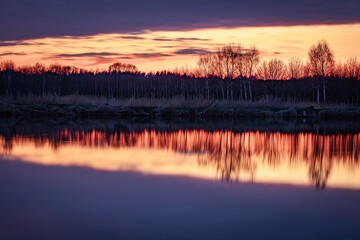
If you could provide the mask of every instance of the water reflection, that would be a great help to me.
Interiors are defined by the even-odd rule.
[[[142,172],[160,174],[188,174],[197,177],[215,177],[228,181],[256,181],[311,184],[318,188],[323,188],[328,184],[330,176],[334,177],[332,185],[336,186],[360,188],[360,173],[359,169],[360,149],[360,133],[331,133],[327,134],[325,130],[318,129],[314,132],[300,132],[288,133],[276,131],[259,131],[255,130],[245,131],[190,129],[179,129],[171,131],[164,131],[156,129],[146,128],[140,130],[126,131],[119,130],[79,129],[69,127],[47,133],[37,134],[2,134],[0,138],[1,152],[3,156],[17,156],[22,160],[36,163],[62,165],[61,163],[66,161],[68,165],[78,165],[100,169],[111,170],[129,170],[121,165],[130,164],[132,169],[137,169],[141,165],[147,165],[146,171],[142,168]],[[66,159],[50,160],[52,155],[64,148],[69,147],[73,148]],[[174,155],[157,155],[153,157],[155,162],[150,166],[149,149],[170,152]],[[85,159],[86,157],[96,153],[83,151],[84,147],[92,150],[97,149],[101,160]],[[124,155],[124,149],[134,149],[136,153],[132,152],[126,160],[119,160],[119,156]],[[103,159],[109,158],[115,156],[113,160],[109,161],[105,164]],[[166,165],[160,172],[153,168],[160,168],[161,164]],[[38,156],[42,150],[46,150],[42,158]],[[187,168],[180,169],[179,165],[187,165]],[[190,158],[180,163],[181,159]],[[31,151],[31,146],[36,147]],[[21,151],[27,153],[21,155]],[[204,175],[204,171],[210,174]],[[294,176],[299,176],[300,180]]]

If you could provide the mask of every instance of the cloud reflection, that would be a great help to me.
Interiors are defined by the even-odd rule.
[[[252,131],[246,132],[191,130],[180,130],[172,132],[165,132],[145,129],[139,132],[117,132],[65,130],[48,135],[36,137],[28,136],[16,136],[9,138],[0,138],[3,153],[10,153],[10,156],[17,157],[23,160],[47,165],[84,166],[104,170],[133,170],[151,174],[182,175],[204,178],[212,178],[216,177],[228,181],[248,181],[275,182],[299,184],[311,184],[319,188],[324,188],[330,181],[330,186],[356,187],[360,189],[360,181],[353,182],[351,172],[356,170],[355,177],[359,174],[360,145],[360,134],[332,134],[296,133],[292,134],[276,132],[266,132]],[[48,150],[55,149],[55,154]]]

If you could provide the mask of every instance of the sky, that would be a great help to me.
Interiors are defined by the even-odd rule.
[[[324,39],[328,41],[335,54],[336,59],[343,62],[350,57],[360,57],[360,1],[352,0],[334,1],[316,0],[312,1],[296,0],[253,1],[177,0],[173,1],[157,0],[125,0],[121,1],[109,0],[55,0],[51,1],[41,0],[14,0],[1,3],[0,14],[0,60],[13,60],[19,65],[27,65],[39,62],[46,64],[58,63],[92,69],[106,69],[111,63],[119,61],[135,64],[142,71],[172,70],[177,67],[195,68],[199,54],[209,52],[224,44],[231,43],[240,44],[245,47],[256,45],[260,50],[262,60],[275,57],[286,60],[295,55],[306,60],[308,49],[318,41]]]

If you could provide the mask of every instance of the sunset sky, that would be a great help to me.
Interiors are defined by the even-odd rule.
[[[239,43],[245,47],[256,45],[260,50],[262,59],[277,57],[285,60],[292,56],[298,56],[306,60],[308,48],[319,40],[326,39],[335,53],[336,60],[345,61],[350,57],[360,57],[360,2],[355,0],[336,1],[330,0],[300,1],[302,0],[288,1],[279,0],[271,1],[237,1],[191,0],[161,1],[129,0],[124,1],[106,0],[60,0],[49,1],[43,0],[15,0],[2,3],[0,10],[0,60],[13,60],[19,65],[26,65],[38,62],[49,64],[54,62],[92,69],[104,69],[112,63],[117,61],[135,64],[142,71],[172,70],[176,67],[194,68],[199,54],[214,50],[218,46],[228,43]]]

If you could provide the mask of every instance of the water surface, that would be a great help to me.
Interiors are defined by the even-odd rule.
[[[47,239],[81,238],[142,239],[195,238],[232,239],[242,237],[249,239],[257,239],[269,236],[279,239],[313,239],[330,238],[357,239],[360,235],[358,228],[360,221],[360,155],[360,132],[357,122],[330,122],[318,123],[251,121],[206,123],[162,122],[85,121],[45,120],[31,121],[3,119],[1,123],[0,140],[1,187],[4,197],[0,201],[3,213],[0,217],[2,233],[6,239],[33,237]]]

